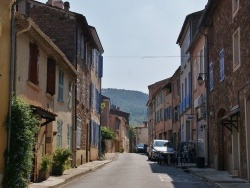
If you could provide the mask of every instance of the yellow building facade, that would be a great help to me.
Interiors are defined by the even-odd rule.
[[[5,121],[8,113],[9,95],[9,80],[10,50],[11,38],[10,40],[11,24],[11,6],[13,1],[11,0],[1,0],[0,3],[0,83],[1,87],[0,94],[0,102],[1,106],[0,111],[0,161],[0,186],[1,188],[2,176],[3,178],[4,160],[4,153],[6,149],[7,145],[7,132],[5,126]]]

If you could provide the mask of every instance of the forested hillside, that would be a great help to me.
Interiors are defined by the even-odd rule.
[[[130,113],[130,124],[131,126],[140,125],[143,121],[147,121],[147,109],[146,104],[148,99],[148,95],[139,91],[126,90],[122,89],[115,89],[109,88],[107,89],[102,89],[102,95],[106,96],[106,97],[110,98],[112,104],[118,107],[120,107],[120,110],[126,112]]]

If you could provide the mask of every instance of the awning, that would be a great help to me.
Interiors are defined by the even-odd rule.
[[[31,110],[32,108],[33,112],[39,115],[40,115],[41,119],[42,118],[47,120],[45,122],[41,124],[41,126],[45,125],[55,120],[55,118],[57,115],[41,107],[33,105],[31,105]]]
[[[220,122],[225,126],[226,126],[227,129],[231,131],[229,132],[232,132],[232,126],[234,126],[238,131],[238,122],[239,114],[240,110],[238,105],[234,107],[233,107],[229,113],[225,116],[220,119]]]

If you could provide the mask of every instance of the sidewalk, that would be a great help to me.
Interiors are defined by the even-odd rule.
[[[116,153],[106,153],[105,156],[104,160],[100,160],[87,163],[84,164],[75,168],[70,169],[65,171],[63,175],[61,176],[51,176],[45,181],[38,183],[31,183],[29,186],[29,188],[52,188],[59,187],[75,179],[79,178],[85,174],[94,171],[99,168],[110,162],[116,157]]]
[[[219,171],[215,169],[209,168],[198,168],[190,166],[189,168],[188,166],[188,171],[193,174],[212,185],[212,187],[219,188],[248,188],[250,187],[250,183],[243,179],[229,175],[227,171]]]

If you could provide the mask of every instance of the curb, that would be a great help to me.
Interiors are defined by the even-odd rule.
[[[65,179],[65,181],[58,184],[57,185],[49,186],[49,188],[57,188],[62,186],[75,180],[81,177],[82,176],[83,176],[91,172],[93,172],[102,167],[111,162],[112,161],[108,161],[104,163],[92,168],[80,173],[75,175],[75,176],[70,177],[67,179]]]
[[[60,176],[57,177],[62,180],[61,181],[50,185],[46,184],[42,185],[35,185],[34,188],[36,187],[45,188],[58,188],[63,186],[75,180],[80,178],[85,175],[91,172],[93,172],[109,163],[116,159],[117,159],[117,153],[115,153],[114,156],[113,156],[108,159],[100,160],[100,161],[99,165],[98,163],[92,166],[91,165],[85,169],[85,170],[73,173],[71,172],[64,174],[67,175],[68,175],[68,177],[60,178]],[[32,187],[32,185],[28,187]],[[88,164],[87,162],[86,164]]]

